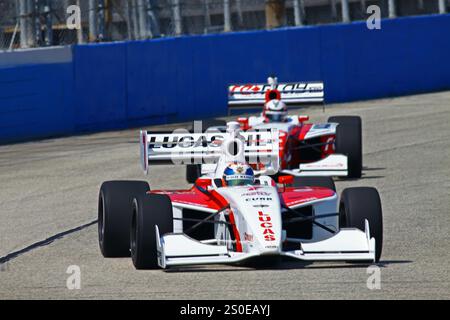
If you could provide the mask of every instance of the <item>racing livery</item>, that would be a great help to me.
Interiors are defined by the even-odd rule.
[[[278,175],[277,182],[271,177],[279,171],[280,135],[277,129],[242,131],[238,122],[229,122],[225,132],[191,133],[187,132],[163,133],[141,132],[141,160],[144,171],[149,173],[156,164],[179,164],[196,162],[215,167],[209,173],[199,178],[192,187],[186,190],[151,190],[147,182],[137,181],[110,181],[102,184],[99,196],[98,225],[100,249],[105,257],[123,257],[131,255],[134,266],[138,269],[165,268],[188,265],[215,264],[229,264],[251,261],[263,261],[275,257],[288,257],[307,261],[328,260],[358,261],[371,262],[380,260],[382,244],[382,218],[380,197],[374,188],[351,188],[344,190],[339,200],[331,177],[298,177]]]
[[[305,115],[288,115],[286,106],[303,104],[324,103],[324,86],[322,82],[291,83],[278,83],[277,78],[270,77],[267,84],[230,85],[228,90],[229,94],[229,110],[264,106],[263,111],[259,116],[241,117],[237,119],[243,130],[260,129],[278,129],[280,136],[280,173],[298,176],[334,176],[354,178],[360,178],[362,171],[362,140],[361,119],[357,116],[340,116],[330,117],[327,123],[308,123],[309,117]],[[187,166],[187,180],[192,183],[202,174],[207,173],[210,167],[196,166]],[[204,121],[203,128],[215,127],[219,128],[225,126],[224,122],[212,122]]]

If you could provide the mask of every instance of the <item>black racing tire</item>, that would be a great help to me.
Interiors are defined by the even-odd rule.
[[[201,175],[201,165],[199,164],[190,164],[186,166],[186,178],[187,182],[193,184]],[[227,122],[225,120],[215,119],[210,119],[206,120],[202,120],[202,132],[204,132],[208,129],[212,127],[226,127]],[[193,122],[189,129],[189,132],[194,132],[194,122]]]
[[[331,177],[313,176],[311,177],[295,177],[294,180],[293,187],[322,187],[330,189],[336,192],[336,187],[334,181]]]
[[[134,197],[141,194],[146,194],[150,189],[149,184],[145,181],[107,181],[102,184],[99,192],[98,209],[98,238],[100,249],[104,257],[130,257],[130,250],[129,231],[131,226],[132,204]]]
[[[131,221],[131,227],[129,231],[129,239],[131,250],[132,261],[136,269],[154,269],[158,267],[157,258],[157,250],[155,225],[159,227],[160,236],[173,232],[173,214],[171,200],[167,195],[153,194],[141,194],[134,199],[132,207],[133,213]]]
[[[369,229],[371,236],[375,238],[375,251],[376,262],[378,262],[381,256],[383,241],[383,224],[381,200],[378,192],[375,188],[369,187],[357,187],[353,188],[348,188],[343,191],[341,197],[339,209],[339,222],[340,228],[357,228],[363,231],[365,230],[365,220],[367,219],[369,223]]]
[[[328,118],[328,122],[333,123],[339,123],[336,130],[335,149],[336,154],[345,154],[348,158],[348,178],[360,178],[362,174],[363,161],[362,142],[362,119],[358,116],[336,116]]]

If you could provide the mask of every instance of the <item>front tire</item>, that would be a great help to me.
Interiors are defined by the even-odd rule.
[[[144,194],[150,190],[149,184],[144,181],[107,181],[102,184],[99,194],[98,207],[98,236],[100,249],[104,257],[130,257],[129,234],[129,230],[131,225],[132,207],[132,202],[135,197],[140,194]]]
[[[363,159],[362,150],[362,122],[360,116],[335,116],[329,118],[327,122],[334,123],[339,123],[336,130],[335,149],[335,153],[346,155],[348,158],[348,178],[360,178],[362,174]]]
[[[172,204],[170,199],[167,195],[153,194],[144,194],[136,197],[133,201],[133,212],[129,237],[132,261],[136,269],[154,269],[158,267],[157,258],[157,250],[155,225],[157,225],[161,236],[167,233],[173,232],[173,217]]]
[[[375,237],[375,261],[378,262],[381,256],[383,240],[383,228],[382,209],[380,197],[378,192],[375,188],[367,187],[358,187],[354,188],[348,188],[343,191],[341,197],[339,209],[339,222],[340,228],[357,228],[363,231],[365,230],[365,220],[368,219],[371,237]]]

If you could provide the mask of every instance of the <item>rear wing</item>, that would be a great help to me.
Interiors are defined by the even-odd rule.
[[[232,145],[237,136],[227,132],[221,132],[217,130],[208,131],[204,133],[190,133],[184,129],[180,129],[173,132],[159,132],[141,131],[140,145],[141,153],[141,164],[144,171],[147,175],[149,169],[149,165],[160,164],[172,164],[176,165],[197,164],[213,164],[218,162],[221,157],[227,158],[233,158],[233,149],[222,148],[222,144]],[[271,168],[277,172],[279,168],[279,133],[277,129],[272,129],[268,130],[255,130],[238,133],[238,137],[243,140],[245,160],[250,164],[257,165],[262,168]]]
[[[274,98],[268,97],[267,91],[275,91],[275,94],[279,93],[278,99],[280,99],[288,105],[319,104],[324,103],[324,86],[323,82],[297,82],[293,83],[279,83],[257,84],[233,85],[229,86],[228,91],[228,109],[241,109],[258,107],[262,107],[266,101]]]

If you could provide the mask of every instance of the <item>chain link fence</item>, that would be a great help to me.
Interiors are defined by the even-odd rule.
[[[375,4],[380,6],[383,17],[418,14],[443,13],[448,10],[449,0],[275,0],[0,0],[0,50],[9,50],[24,48],[81,43],[132,40],[194,34],[204,34],[234,31],[266,29],[281,27],[297,26],[359,20],[367,18],[366,8],[370,5]],[[79,6],[80,10],[81,29],[70,29],[67,24],[67,19],[74,12],[66,10],[73,5]]]

